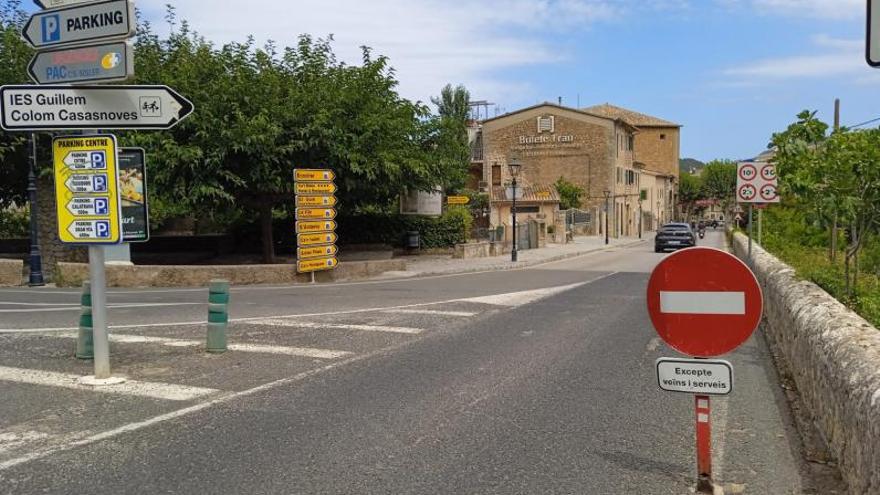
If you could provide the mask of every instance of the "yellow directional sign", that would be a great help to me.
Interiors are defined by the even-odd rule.
[[[336,242],[338,238],[337,234],[330,232],[323,233],[303,234],[297,235],[297,242],[298,246],[312,246],[326,244],[332,244]]]
[[[333,256],[338,253],[338,248],[334,245],[327,245],[325,246],[303,247],[297,248],[297,258],[302,260],[303,259],[321,257]]]
[[[465,205],[469,203],[470,199],[466,196],[447,196],[447,204],[452,205]]]
[[[331,182],[295,182],[295,194],[334,194],[337,190],[337,186]]]
[[[332,181],[336,178],[335,174],[332,170],[322,169],[294,169],[294,178],[296,182],[328,181]]]
[[[298,234],[309,233],[330,232],[336,229],[337,225],[335,221],[329,220],[331,221],[296,221],[296,231]]]
[[[334,195],[320,196],[308,196],[296,195],[296,207],[334,207],[337,203],[337,199]]]
[[[76,244],[118,244],[121,240],[121,215],[118,188],[117,149],[116,138],[112,135],[88,135],[90,136],[58,137],[53,139],[53,154],[58,235],[61,242]]]
[[[338,265],[338,260],[334,257],[327,258],[321,258],[299,261],[297,263],[297,271],[301,273],[332,269]]]
[[[335,209],[331,208],[296,208],[295,215],[296,219],[308,220],[313,219],[323,219],[327,220],[334,219],[337,213]]]

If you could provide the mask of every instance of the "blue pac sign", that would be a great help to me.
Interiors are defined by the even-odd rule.
[[[60,40],[61,32],[60,28],[61,26],[59,15],[55,14],[56,15],[48,15],[41,18],[41,35],[43,43],[52,43]]]
[[[96,175],[92,176],[93,192],[107,192],[108,190],[107,176],[102,174],[100,175]]]
[[[110,221],[95,221],[95,227],[96,237],[101,238],[110,238]]]
[[[94,198],[95,215],[105,215],[109,213],[108,202],[108,198]]]

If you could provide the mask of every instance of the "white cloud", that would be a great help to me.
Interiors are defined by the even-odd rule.
[[[822,53],[763,59],[741,66],[728,68],[721,73],[728,78],[725,83],[733,85],[757,84],[770,81],[776,81],[800,78],[832,78],[849,77],[858,79],[868,76],[874,69],[868,67],[864,59],[864,40],[838,39],[823,34],[812,37],[812,45],[824,49]]]
[[[799,17],[825,19],[853,19],[865,16],[865,0],[714,0],[717,4],[730,8],[746,7],[754,9],[763,14],[781,15],[788,17]]]

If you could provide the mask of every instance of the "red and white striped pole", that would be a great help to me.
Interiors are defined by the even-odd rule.
[[[703,493],[713,493],[712,471],[711,460],[711,433],[710,410],[710,399],[708,395],[695,395],[696,442],[698,476],[697,491]]]

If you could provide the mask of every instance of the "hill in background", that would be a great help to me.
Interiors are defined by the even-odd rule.
[[[679,167],[681,172],[688,173],[697,173],[705,167],[705,163],[695,159],[691,158],[684,158],[679,160]]]

